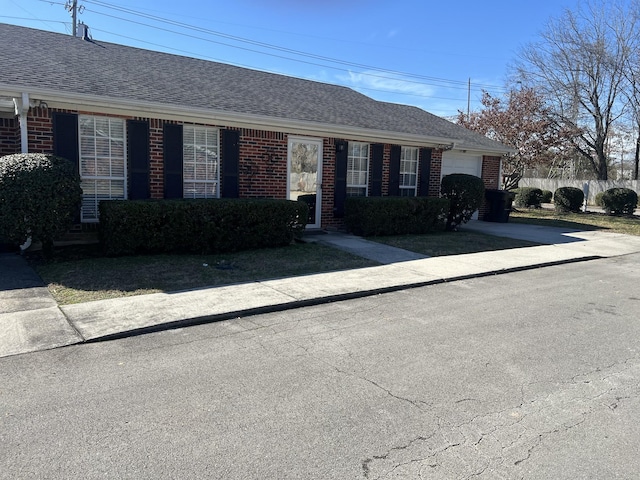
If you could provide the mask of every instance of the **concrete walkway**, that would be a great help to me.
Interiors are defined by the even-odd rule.
[[[496,235],[523,239],[546,244],[541,246],[450,256],[428,258],[349,235],[334,233],[313,236],[312,241],[322,242],[377,261],[383,265],[374,267],[178,292],[172,292],[97,301],[58,307],[40,280],[22,258],[14,254],[0,254],[0,357],[52,348],[67,345],[243,316],[257,313],[281,310],[485,275],[491,275],[557,264],[636,253],[640,253],[640,237],[596,231],[580,231],[521,224],[500,224],[472,221],[463,228]]]

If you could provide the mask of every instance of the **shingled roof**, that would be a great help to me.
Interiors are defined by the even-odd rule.
[[[332,126],[332,131],[362,129],[386,132],[388,138],[424,137],[426,142],[449,141],[463,144],[464,148],[501,153],[509,151],[505,146],[418,108],[378,101],[345,87],[244,68],[216,62],[79,38],[40,30],[4,24],[0,24],[0,96],[26,92],[35,97],[40,96],[47,100],[46,94],[77,99],[89,98],[141,107],[150,112],[150,106],[163,106],[177,112],[194,110],[233,115],[261,117],[267,119],[303,122],[320,126]]]

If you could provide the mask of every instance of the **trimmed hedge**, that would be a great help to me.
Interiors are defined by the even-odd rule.
[[[605,192],[600,192],[596,194],[595,199],[595,205],[601,207],[603,206],[602,200],[604,193]]]
[[[552,192],[548,190],[542,190],[542,194],[541,201],[543,203],[551,203],[553,196],[553,192]]]
[[[604,192],[601,198],[601,204],[607,215],[632,215],[638,203],[638,195],[634,190],[626,188],[611,188]]]
[[[304,231],[309,209],[304,202],[270,199],[179,199],[175,200],[100,201],[100,238],[105,254],[112,256],[142,253],[164,253],[179,252],[202,253],[217,253],[288,245]]]
[[[454,231],[460,224],[468,222],[475,211],[479,209],[483,202],[485,189],[483,180],[476,176],[465,174],[451,174],[443,177],[441,184],[441,194],[450,200],[450,207],[445,230]]]
[[[344,219],[347,229],[357,235],[366,236],[376,236],[410,234],[419,234],[443,229],[450,202],[446,199],[431,197],[347,197],[345,204],[345,215]]]
[[[553,194],[555,210],[560,213],[566,213],[571,212],[576,213],[580,212],[584,199],[584,194],[581,189],[574,187],[560,187]]]
[[[63,158],[47,154],[32,153],[8,155],[0,158],[0,238],[16,245],[22,245],[29,237],[42,242],[44,253],[48,255],[52,249],[54,239],[66,232],[73,223],[74,217],[80,208],[82,191],[80,187],[80,179],[73,163]]]
[[[543,193],[541,189],[534,187],[522,187],[517,189],[515,198],[514,202],[517,207],[532,207],[539,208],[541,205]]]

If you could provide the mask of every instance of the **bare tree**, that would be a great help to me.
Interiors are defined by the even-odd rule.
[[[640,35],[634,37],[631,43],[631,53],[627,60],[627,64],[624,70],[627,83],[624,94],[627,100],[629,121],[635,132],[635,150],[634,154],[632,179],[638,180],[640,157]],[[636,19],[640,12],[635,11]]]
[[[534,85],[552,103],[556,122],[566,128],[580,132],[575,138],[574,147],[579,154],[587,160],[597,178],[603,180],[608,179],[608,161],[606,147],[612,124],[624,113],[625,103],[620,98],[626,82],[625,69],[628,64],[636,34],[636,17],[627,4],[616,0],[592,0],[578,6],[576,11],[566,10],[559,19],[550,21],[539,42],[531,44],[522,49],[517,67],[519,78],[527,85]]]
[[[483,106],[482,110],[469,114],[459,112],[457,122],[465,127],[483,134],[513,148],[517,151],[506,156],[503,163],[504,172],[504,189],[516,188],[526,169],[541,166],[549,166],[560,158],[570,143],[571,133],[553,121],[551,110],[544,104],[544,100],[533,88],[511,89],[504,99],[491,96],[488,92],[484,92],[481,102]]]

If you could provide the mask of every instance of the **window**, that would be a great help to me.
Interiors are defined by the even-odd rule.
[[[369,144],[353,142],[349,142],[348,147],[347,178],[347,196],[367,196],[368,192],[368,177],[369,155]]]
[[[183,197],[188,198],[219,198],[219,134],[217,129],[206,127],[183,125]]]
[[[97,116],[81,115],[79,118],[80,164],[81,185],[83,193],[81,216],[82,222],[98,222],[98,205],[101,200],[126,199],[126,168],[125,145],[125,121],[119,118],[101,117]]]
[[[400,172],[400,196],[417,196],[417,181],[418,159],[418,148],[408,147],[401,147]]]

